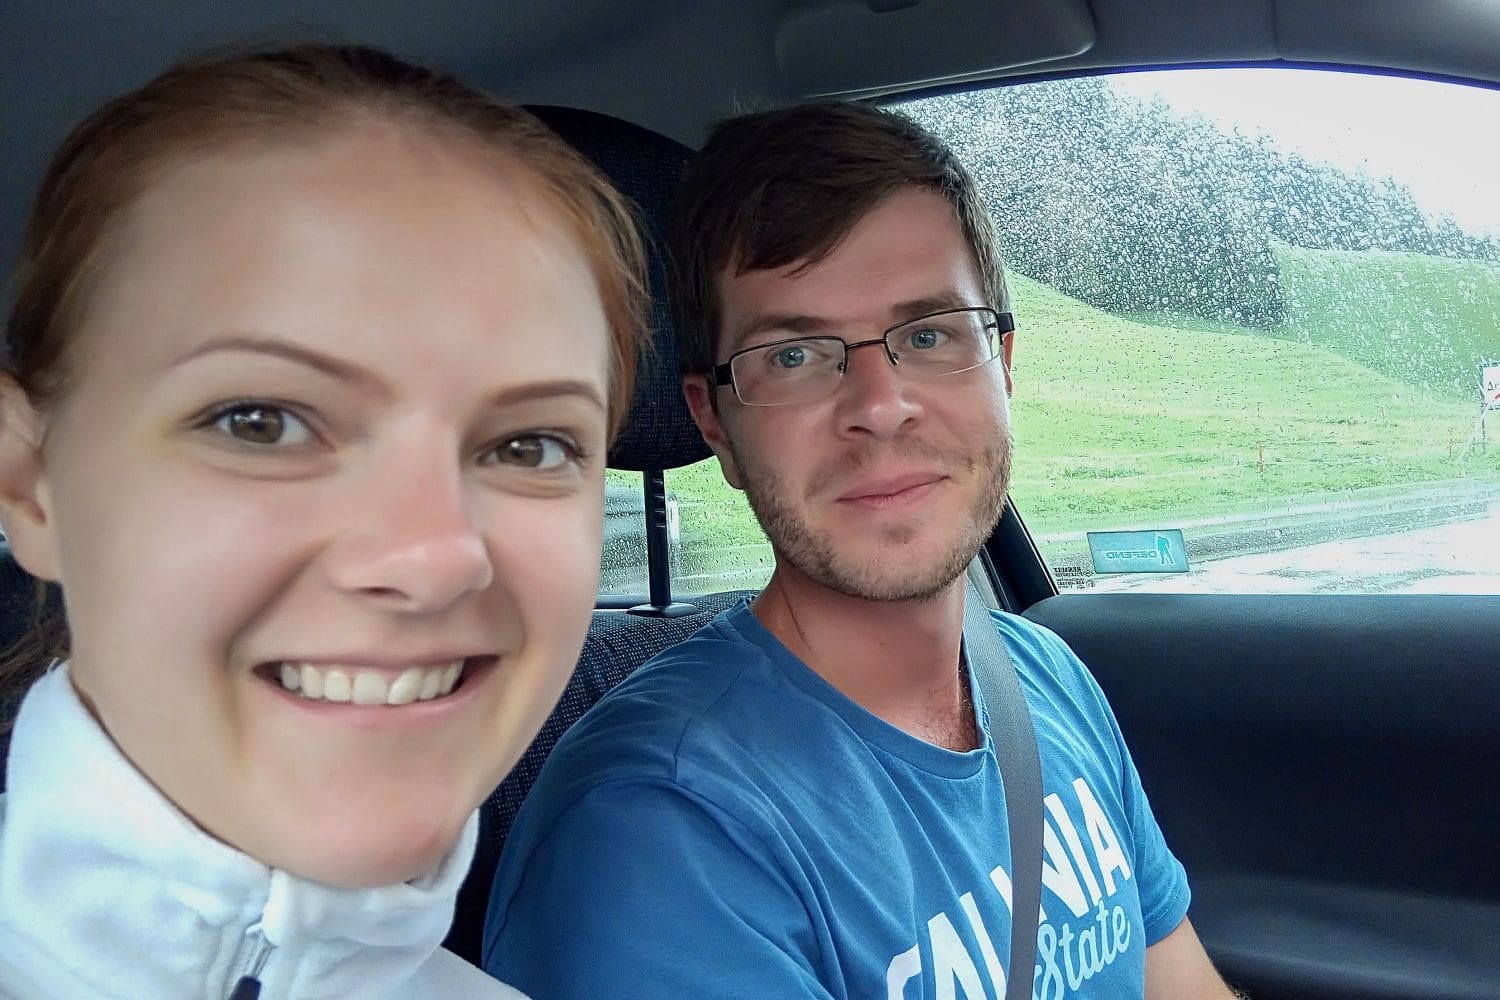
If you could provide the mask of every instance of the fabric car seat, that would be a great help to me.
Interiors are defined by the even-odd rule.
[[[607,455],[610,468],[630,471],[667,470],[692,464],[712,454],[689,416],[680,388],[679,353],[666,300],[665,258],[662,249],[668,209],[692,151],[681,143],[636,125],[595,112],[555,107],[530,107],[533,112],[601,168],[617,188],[639,207],[650,254],[652,349],[643,352],[638,366],[632,407],[624,432]],[[750,592],[739,591],[695,598],[672,597],[693,607],[686,613],[668,617],[617,610],[596,610],[579,662],[557,706],[514,770],[482,806],[478,847],[471,871],[459,894],[454,923],[445,945],[462,957],[477,964],[492,881],[507,834],[525,796],[559,737],[609,690],[655,654],[684,639]]]

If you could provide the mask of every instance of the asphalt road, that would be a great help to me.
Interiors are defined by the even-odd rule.
[[[1202,593],[1321,593],[1500,594],[1500,505],[1495,505],[1481,518],[1391,534],[1323,542],[1290,549],[1199,563],[1187,574],[1145,574],[1093,578],[1093,591],[1185,592]]]

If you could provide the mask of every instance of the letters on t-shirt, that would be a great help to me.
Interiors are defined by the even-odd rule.
[[[1112,901],[1133,874],[1117,833],[1085,778],[1074,779],[1069,790],[1084,821],[1081,834],[1059,794],[1045,795],[1042,884],[1044,890],[1033,979],[1035,1000],[1063,1000],[1111,965],[1134,944],[1131,919],[1124,906]],[[921,942],[895,956],[887,966],[886,1000],[905,1000],[907,983],[922,976],[924,955],[930,956],[938,1000],[987,1000],[1005,997],[1005,972],[995,949],[995,938],[984,922],[974,892],[996,894],[1011,909],[1011,878],[1002,865],[990,871],[988,884],[959,896],[957,913],[939,912],[927,921],[925,949]],[[979,951],[972,955],[955,923],[966,922]],[[984,969],[991,987],[986,991],[979,969]],[[1009,927],[994,929],[1003,932],[1002,943],[1008,943]],[[1056,902],[1049,912],[1048,893]]]

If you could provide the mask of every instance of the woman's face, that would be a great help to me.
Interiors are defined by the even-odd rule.
[[[34,487],[8,487],[6,524],[23,565],[62,584],[72,633],[74,684],[122,750],[155,785],[207,831],[268,864],[339,886],[385,885],[426,871],[453,845],[468,815],[512,767],[549,712],[569,675],[586,631],[596,589],[606,428],[608,329],[587,259],[560,214],[519,168],[505,175],[462,143],[371,124],[317,145],[262,149],[186,165],[160,180],[131,212],[70,352],[73,380],[48,415]]]

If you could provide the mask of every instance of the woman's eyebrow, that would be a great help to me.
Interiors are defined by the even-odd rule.
[[[490,397],[490,404],[498,408],[538,399],[547,399],[559,397],[576,397],[602,411],[608,409],[599,386],[587,380],[565,378],[521,383],[498,391]]]
[[[207,340],[175,358],[167,367],[178,367],[194,359],[219,352],[246,352],[275,356],[305,365],[339,380],[387,396],[391,395],[389,387],[380,377],[361,367],[317,351],[295,342],[273,337],[234,334]],[[500,390],[489,397],[491,406],[501,407],[538,399],[571,396],[577,397],[603,411],[607,409],[601,389],[595,383],[582,379],[560,378],[522,383]]]
[[[263,354],[281,358],[310,367],[338,380],[371,390],[382,395],[389,395],[388,387],[378,376],[360,367],[317,351],[295,342],[274,337],[240,334],[232,334],[209,339],[175,358],[169,363],[168,368],[175,368],[200,357],[221,352],[243,352]]]

